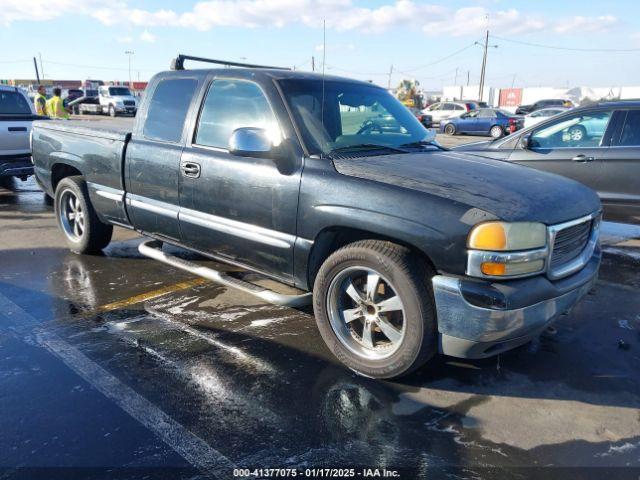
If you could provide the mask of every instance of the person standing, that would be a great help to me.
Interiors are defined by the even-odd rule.
[[[52,118],[56,118],[69,119],[69,112],[65,108],[63,104],[63,100],[61,98],[61,89],[57,87],[53,89],[53,97],[46,101],[46,111],[48,116]]]
[[[34,98],[34,103],[36,114],[42,116],[46,115],[46,95],[45,97],[46,91],[44,85],[38,85],[36,94]]]

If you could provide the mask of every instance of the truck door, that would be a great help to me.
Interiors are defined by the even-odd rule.
[[[194,134],[182,155],[181,168],[181,198],[180,225],[185,245],[198,250],[290,280],[293,273],[293,254],[296,237],[296,221],[302,160],[292,158],[292,168],[283,170],[281,165],[269,158],[254,158],[232,155],[228,151],[229,140],[234,130],[243,127],[263,128],[271,132],[275,143],[279,141],[282,130],[277,118],[288,118],[281,100],[274,87],[269,98],[260,86],[252,81],[238,79],[216,78],[210,84],[194,127]],[[278,117],[274,112],[274,106],[279,109]]]
[[[184,143],[185,120],[198,84],[198,79],[185,76],[165,78],[159,81],[147,101],[146,118],[141,118],[127,148],[125,171],[127,194],[127,209],[135,228],[150,234],[177,241],[181,239],[178,221],[178,213],[180,205],[179,193],[180,161]]]

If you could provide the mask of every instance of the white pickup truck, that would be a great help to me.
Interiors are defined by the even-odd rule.
[[[25,181],[28,176],[33,174],[33,165],[31,161],[31,151],[29,138],[33,119],[43,118],[36,115],[33,105],[25,93],[17,87],[0,85],[0,177],[18,177]]]
[[[127,114],[135,116],[138,105],[138,100],[132,94],[128,87],[120,86],[100,86],[98,89],[98,103],[81,103],[78,108],[79,112],[82,113],[107,114],[114,117],[120,114]]]

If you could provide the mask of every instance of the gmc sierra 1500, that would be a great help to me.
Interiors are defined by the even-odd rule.
[[[136,230],[152,238],[139,246],[144,254],[280,304],[295,305],[310,301],[310,294],[283,295],[167,254],[161,249],[164,241],[249,269],[305,291],[312,291],[316,322],[327,345],[340,360],[362,375],[381,378],[397,377],[418,368],[439,351],[452,356],[479,358],[497,354],[531,340],[560,315],[567,312],[594,285],[600,261],[598,235],[601,207],[597,194],[577,182],[510,163],[450,152],[430,141],[430,133],[386,90],[364,82],[280,69],[241,65],[237,68],[183,70],[184,57],[177,57],[174,71],[160,72],[150,82],[132,131],[70,122],[35,122],[32,143],[36,176],[44,191],[54,196],[57,219],[71,249],[79,254],[99,250],[110,242],[113,224]]]

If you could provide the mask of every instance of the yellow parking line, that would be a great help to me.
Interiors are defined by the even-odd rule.
[[[196,278],[157,289],[130,297],[126,299],[110,303],[100,306],[89,312],[83,312],[83,315],[87,315],[107,312],[122,308],[139,303],[165,295],[211,282],[209,280],[202,278]]]

